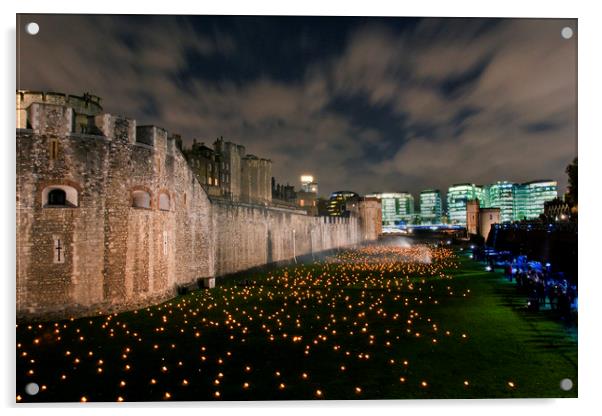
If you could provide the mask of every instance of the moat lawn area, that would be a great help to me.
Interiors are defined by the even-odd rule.
[[[100,401],[346,399],[577,397],[577,348],[576,331],[541,314],[526,312],[523,297],[499,274],[484,271],[484,266],[469,259],[461,250],[420,246],[405,248],[376,245],[345,251],[311,264],[275,268],[230,279],[217,288],[195,291],[160,305],[132,312],[80,319],[17,325],[17,402]],[[562,391],[559,382],[567,377],[575,383],[571,391]],[[27,383],[37,383],[41,390],[34,396],[25,392]]]

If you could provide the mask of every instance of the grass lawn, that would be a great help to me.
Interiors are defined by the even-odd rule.
[[[500,274],[486,272],[483,266],[467,258],[463,252],[440,248],[432,252],[433,263],[418,263],[425,251],[376,246],[342,252],[325,262],[277,268],[229,279],[216,289],[195,291],[158,306],[131,312],[85,319],[17,325],[17,400],[24,402],[41,401],[97,401],[343,399],[487,398],[519,397],[577,397],[577,331],[540,313],[529,313],[523,308],[525,301]],[[36,396],[27,395],[24,387],[32,381],[42,387]],[[570,378],[575,384],[571,391],[560,390],[560,380]]]

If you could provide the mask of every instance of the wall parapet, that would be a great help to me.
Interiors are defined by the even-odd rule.
[[[135,119],[94,111],[84,114],[49,96],[36,103],[29,94],[30,103],[18,96],[17,160],[17,316],[21,319],[52,319],[128,310],[150,305],[175,296],[176,288],[209,278],[307,254],[360,243],[365,239],[361,216],[339,219],[308,216],[305,210],[275,206],[267,198],[261,203],[209,196],[175,143],[177,138],[158,126],[138,126]],[[270,159],[248,159],[267,166],[260,173],[267,177],[271,168]],[[241,152],[242,146],[226,143],[225,147]],[[69,184],[76,184],[77,198],[73,197]],[[259,195],[267,190],[257,189]]]

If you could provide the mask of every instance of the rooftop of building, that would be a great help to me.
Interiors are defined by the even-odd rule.
[[[449,187],[450,189],[456,187],[468,186],[473,187],[474,187],[478,186],[473,183],[456,183],[458,184],[454,184]]]
[[[85,92],[80,96],[74,95],[58,92],[50,91],[46,91],[28,90],[20,89],[15,92],[23,98],[26,95],[33,95],[42,96],[44,101],[47,97],[61,97],[67,99],[78,99],[83,101],[92,102],[96,104],[100,105],[102,98],[96,95]]]
[[[403,196],[412,195],[410,192],[406,191],[398,191],[394,192],[372,192],[366,195],[369,196],[380,197],[385,195],[388,197]]]
[[[537,180],[534,180],[527,182],[522,183],[522,185],[528,185],[540,183],[552,183],[556,184],[557,182],[557,181],[550,179],[541,179]]]
[[[332,192],[330,196],[331,198],[339,196],[355,197],[359,197],[359,196],[356,192],[350,191],[334,191],[336,192]]]

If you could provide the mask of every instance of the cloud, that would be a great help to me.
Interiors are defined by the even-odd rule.
[[[211,143],[218,135],[247,146],[248,152],[273,159],[276,179],[296,184],[300,173],[314,173],[324,194],[341,188],[363,192],[407,189],[416,193],[423,188],[445,188],[454,182],[486,182],[501,179],[524,181],[548,176],[565,184],[564,166],[576,155],[576,40],[561,39],[560,28],[577,23],[573,20],[543,19],[424,19],[404,28],[397,27],[404,20],[366,20],[350,26],[340,45],[306,63],[302,58],[312,42],[307,31],[301,31],[296,42],[290,42],[292,61],[265,51],[280,50],[280,37],[253,39],[242,16],[234,26],[207,24],[204,18],[160,17],[45,15],[35,17],[42,29],[37,37],[20,36],[18,88],[76,93],[89,91],[102,96],[106,111],[135,117],[140,124],[156,124],[183,135],[188,142],[195,138]],[[276,77],[268,70],[272,67],[287,68],[301,77]],[[263,20],[276,28],[278,18]],[[251,60],[257,55],[272,61]]]

